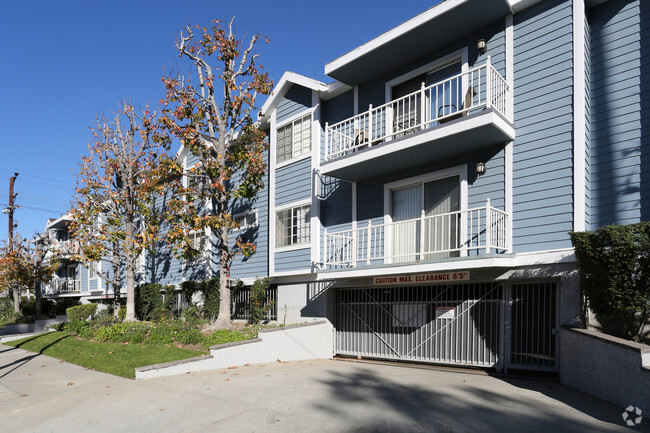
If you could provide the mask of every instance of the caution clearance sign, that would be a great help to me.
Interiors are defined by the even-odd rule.
[[[470,275],[469,271],[462,271],[458,272],[429,273],[421,274],[402,275],[392,276],[382,276],[373,278],[373,285],[377,286],[384,285],[393,285],[412,284],[434,282],[456,282],[467,281],[470,279]]]

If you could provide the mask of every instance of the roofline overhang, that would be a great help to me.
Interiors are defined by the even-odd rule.
[[[458,6],[471,0],[448,0],[442,2],[437,5],[414,17],[402,24],[388,31],[325,65],[325,74],[329,76],[342,67],[350,63],[358,60],[369,53],[402,36],[425,23],[444,14]]]
[[[329,99],[351,89],[351,87],[343,83],[337,81],[330,84],[326,84],[319,81],[287,70],[283,75],[278,83],[274,88],[259,112],[258,120],[262,126],[268,126],[270,123],[270,113],[276,109],[282,99],[293,85],[298,85],[312,90],[318,92],[322,99]]]
[[[46,224],[45,230],[52,228],[60,223],[71,220],[71,215],[68,213],[65,214],[55,219],[51,219],[51,221],[48,221]]]
[[[475,0],[443,0],[443,1],[401,24],[325,65],[324,71],[326,75],[338,80],[347,81],[348,74],[344,72],[352,63],[360,61],[383,49],[387,49],[388,45],[406,37],[409,33],[426,25],[431,25],[434,20],[445,19],[444,16],[453,12],[461,6],[465,8],[470,7]],[[508,13],[517,13],[543,0],[494,0],[495,6],[500,6],[504,12],[504,16]],[[591,0],[595,1],[605,1],[603,0]]]

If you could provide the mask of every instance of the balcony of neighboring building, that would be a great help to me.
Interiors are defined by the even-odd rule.
[[[429,83],[428,78],[435,75],[428,74],[416,90],[377,107],[370,106],[366,111],[337,123],[325,125],[325,157],[320,170],[322,174],[349,181],[356,181],[374,177],[379,173],[406,170],[415,166],[434,162],[486,148],[499,143],[505,143],[514,139],[515,131],[511,109],[512,90],[506,81],[492,65],[489,56],[485,63],[439,81]]]
[[[483,206],[457,211],[432,214],[422,211],[419,217],[406,219],[388,218],[381,224],[374,224],[370,221],[363,223],[354,223],[352,229],[332,232],[325,230],[322,266],[324,270],[335,270],[342,271],[366,267],[405,266],[422,263],[443,262],[453,259],[469,259],[485,257],[499,257],[511,252],[511,229],[512,219],[510,214],[491,205],[488,198]]]
[[[61,258],[72,258],[76,255],[80,253],[80,244],[78,241],[71,239],[64,240],[53,240],[51,247],[51,249],[57,252]]]
[[[80,279],[71,277],[59,277],[57,276],[49,283],[45,285],[44,289],[44,293],[46,296],[59,295],[74,295],[80,293]]]

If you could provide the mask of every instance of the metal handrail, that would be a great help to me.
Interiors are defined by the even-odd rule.
[[[420,217],[397,222],[373,224],[370,220],[366,226],[330,233],[325,230],[324,258],[323,262],[326,267],[349,267],[361,264],[370,265],[374,263],[381,264],[397,262],[415,262],[423,260],[442,258],[453,253],[460,255],[466,255],[473,251],[476,254],[498,252],[510,252],[511,247],[508,243],[511,217],[509,213],[491,206],[489,198],[485,206],[427,216],[423,211]],[[394,241],[401,242],[403,251],[397,252],[393,245]]]
[[[489,55],[485,64],[473,68],[442,81],[427,86],[423,82],[419,90],[376,107],[370,105],[367,111],[331,125],[326,122],[325,131],[325,161],[335,159],[367,147],[371,147],[381,142],[392,140],[425,129],[430,128],[465,115],[470,111],[482,108],[492,108],[508,119],[512,115],[507,110],[510,93],[509,85],[491,64]]]

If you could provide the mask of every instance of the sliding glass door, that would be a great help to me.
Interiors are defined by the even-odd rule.
[[[392,248],[393,262],[410,262],[422,260],[435,260],[454,256],[458,256],[459,234],[459,215],[456,211],[460,210],[460,181],[458,175],[445,178],[423,182],[397,189],[391,190],[392,242]]]

